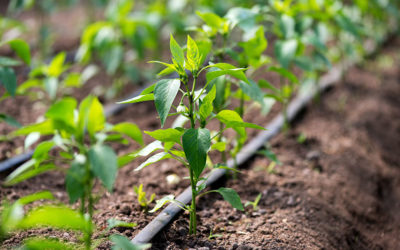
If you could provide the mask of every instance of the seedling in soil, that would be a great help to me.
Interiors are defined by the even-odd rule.
[[[133,187],[135,194],[136,192],[138,202],[142,208],[146,211],[148,210],[148,206],[153,202],[155,197],[155,193],[151,194],[150,198],[148,199],[147,199],[145,190],[144,192],[143,189],[143,184],[139,184],[141,185],[139,187],[135,186]]]
[[[128,123],[121,123],[114,126],[106,123],[102,106],[96,97],[90,96],[81,101],[78,111],[76,99],[68,97],[64,98],[51,106],[45,115],[46,119],[40,123],[24,127],[16,131],[15,135],[28,135],[36,132],[42,135],[53,135],[52,139],[39,143],[36,148],[31,159],[11,173],[5,181],[5,185],[12,185],[51,170],[60,170],[66,172],[66,189],[70,199],[70,203],[74,203],[80,200],[80,213],[91,225],[94,209],[95,195],[93,190],[98,180],[110,193],[113,188],[119,166],[118,159],[113,149],[107,145],[108,142],[129,143],[125,136],[141,144],[142,144],[142,133],[136,125]],[[85,244],[88,250],[92,244],[91,238],[92,231],[88,229]],[[63,162],[68,168],[56,165]],[[56,154],[51,153],[52,149],[57,149]],[[38,140],[39,136],[34,138]]]
[[[305,143],[307,139],[307,135],[303,132],[301,132],[298,136],[296,140],[299,144],[301,144]]]
[[[214,234],[212,229],[211,229],[209,234],[208,239],[212,240],[213,239],[223,237],[223,235],[221,234]]]
[[[257,211],[258,209],[258,204],[262,196],[262,193],[259,193],[255,199],[254,201],[249,201],[245,203],[245,207],[250,206],[252,206],[253,211]]]
[[[245,133],[245,127],[264,129],[254,124],[244,122],[236,112],[231,110],[223,110],[214,115],[213,110],[213,102],[216,97],[216,87],[211,88],[207,93],[207,87],[210,82],[221,75],[229,75],[244,81],[248,81],[242,69],[226,63],[213,64],[201,67],[208,52],[188,36],[186,52],[186,58],[183,50],[171,35],[170,48],[172,55],[172,63],[156,62],[168,67],[159,74],[175,72],[179,74],[179,79],[163,79],[144,90],[140,96],[125,101],[122,103],[132,103],[153,100],[160,118],[162,128],[168,116],[182,115],[190,121],[190,128],[178,127],[144,132],[157,140],[136,153],[131,157],[145,156],[157,150],[164,150],[152,156],[139,166],[137,170],[164,159],[172,158],[183,164],[188,170],[192,193],[192,201],[190,205],[186,205],[174,199],[174,196],[170,195],[158,200],[152,212],[156,211],[165,204],[172,202],[190,213],[189,234],[196,234],[197,221],[196,212],[196,198],[211,192],[217,192],[236,209],[243,210],[243,206],[238,195],[232,188],[222,188],[201,193],[206,187],[205,178],[201,176],[205,169],[208,151],[212,148],[212,138],[206,126],[210,119],[215,118],[222,122],[226,128],[232,128],[239,133]],[[198,76],[208,68],[216,69],[206,74],[206,82],[200,89],[196,91]],[[181,95],[178,106],[172,105],[179,91]],[[191,86],[185,68],[191,72]],[[177,111],[169,113],[172,106]]]

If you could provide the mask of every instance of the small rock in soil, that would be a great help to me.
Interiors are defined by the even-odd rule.
[[[179,235],[183,236],[187,234],[187,230],[185,228],[181,227],[178,229],[178,231]]]
[[[318,161],[320,159],[320,155],[321,155],[319,151],[317,150],[311,150],[313,151],[309,151],[306,156],[306,159],[310,161]]]
[[[296,205],[296,202],[294,196],[290,195],[292,196],[289,196],[287,203],[288,206],[292,206]]]
[[[130,215],[131,211],[131,208],[130,207],[126,205],[127,206],[125,206],[121,209],[121,213],[126,215]]]

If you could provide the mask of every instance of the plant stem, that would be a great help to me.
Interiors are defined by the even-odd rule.
[[[197,226],[196,209],[196,195],[197,197],[196,188],[196,184],[192,168],[190,168],[190,177],[192,193],[192,199],[190,211],[189,210],[190,214],[189,233],[191,235],[195,235],[197,230]]]
[[[224,125],[221,121],[219,124],[220,125],[219,128],[220,134],[217,140],[217,142],[221,142],[223,137],[223,133]],[[221,159],[223,163],[226,163],[227,159],[226,158],[226,150],[225,150],[221,152]]]
[[[189,231],[189,235],[196,234],[197,228],[196,207],[196,195],[197,197],[196,189],[197,181],[195,180],[193,168],[189,165],[190,178],[192,195],[192,199],[191,206],[189,211],[190,215]],[[195,128],[194,107],[195,103],[194,102],[194,94],[197,75],[194,75],[193,80],[193,85],[191,93],[187,87],[187,83],[185,84],[187,89],[189,102],[189,118],[191,122],[191,128],[193,129]]]
[[[289,130],[290,126],[289,122],[288,115],[287,111],[288,103],[289,102],[285,101],[283,103],[283,111],[282,109],[284,121],[283,130],[285,133]]]
[[[243,118],[244,112],[244,97],[245,99],[244,94],[244,93],[242,90],[241,95],[240,101],[239,114],[241,118]]]

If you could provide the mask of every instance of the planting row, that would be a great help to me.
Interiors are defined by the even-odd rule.
[[[93,222],[95,204],[103,191],[112,192],[119,169],[140,157],[147,157],[135,170],[139,171],[152,164],[167,159],[173,159],[186,168],[193,198],[189,205],[182,203],[171,194],[157,200],[153,207],[154,195],[146,195],[140,182],[135,189],[140,206],[147,212],[153,213],[168,203],[173,203],[189,213],[189,234],[197,234],[196,198],[216,192],[235,209],[243,210],[244,206],[235,190],[227,187],[212,190],[206,189],[204,173],[218,169],[225,169],[232,172],[232,178],[236,178],[237,166],[227,167],[228,158],[235,159],[249,137],[248,129],[264,130],[262,126],[244,121],[242,117],[256,106],[261,112],[255,116],[268,113],[275,103],[279,103],[285,122],[285,131],[289,130],[287,105],[296,93],[301,94],[319,86],[320,75],[331,68],[331,63],[362,58],[366,50],[363,46],[366,38],[379,45],[396,26],[400,18],[396,1],[376,2],[357,1],[352,5],[336,1],[272,1],[264,5],[255,5],[250,8],[237,7],[229,9],[223,17],[211,12],[201,11],[195,12],[203,23],[190,29],[195,39],[188,35],[184,46],[179,45],[171,34],[169,41],[171,58],[168,62],[152,61],[165,67],[157,76],[166,77],[148,86],[138,96],[119,103],[134,103],[153,101],[161,124],[161,129],[143,132],[155,140],[145,144],[142,130],[135,124],[123,122],[113,125],[106,122],[103,106],[96,96],[90,95],[79,102],[71,96],[64,96],[64,87],[79,86],[95,74],[93,67],[87,67],[81,74],[67,70],[66,53],[59,53],[48,65],[41,65],[31,70],[28,80],[18,86],[13,68],[21,63],[16,59],[2,57],[0,79],[6,90],[3,99],[21,95],[37,98],[44,96],[49,107],[40,121],[32,125],[22,126],[13,118],[2,114],[3,121],[20,128],[5,136],[3,140],[10,140],[18,136],[26,136],[24,142],[25,149],[36,145],[32,158],[12,172],[4,181],[3,185],[14,185],[49,171],[60,171],[65,173],[65,188],[71,204],[80,204],[76,209],[63,205],[47,205],[33,208],[28,204],[41,199],[55,199],[49,191],[43,191],[22,197],[12,203],[3,202],[0,236],[5,240],[12,232],[31,228],[46,227],[75,230],[81,233],[83,246],[89,250],[97,245],[92,236],[99,231]],[[111,1],[107,9],[107,20],[90,24],[83,34],[77,58],[81,62],[88,62],[97,52],[108,73],[112,75],[117,72],[119,67],[128,67],[129,63],[124,61],[125,37],[138,39],[136,32],[147,25],[131,20],[132,1]],[[39,238],[27,239],[23,244],[29,249],[38,249],[44,246],[54,249],[72,248],[75,243],[67,243],[54,239]],[[6,42],[25,64],[30,64],[31,60],[28,44],[20,39],[14,39]],[[110,239],[117,249],[133,249],[150,247],[134,245],[121,235],[111,235]],[[115,145],[126,144],[136,142],[138,150],[118,156]],[[115,227],[133,227],[134,224],[110,218],[108,230]],[[272,161],[271,168],[280,162],[267,147],[262,153]],[[268,39],[273,42],[273,54],[267,51]],[[22,212],[25,205],[31,208],[27,213]],[[44,90],[44,95],[39,95],[37,89]],[[174,123],[166,122],[175,116]],[[167,78],[174,73],[177,78]],[[163,128],[167,124],[171,124],[170,128]]]

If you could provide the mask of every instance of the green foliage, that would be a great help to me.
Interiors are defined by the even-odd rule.
[[[105,143],[110,141],[123,143],[128,137],[142,144],[143,142],[142,133],[135,124],[121,123],[114,126],[106,123],[102,105],[96,97],[90,96],[82,101],[78,107],[76,100],[70,97],[64,98],[54,103],[45,114],[46,120],[40,123],[23,127],[16,131],[15,135],[31,135],[31,138],[27,138],[27,144],[31,144],[42,135],[52,135],[53,138],[38,144],[35,149],[31,160],[22,165],[11,173],[6,179],[5,184],[12,185],[51,170],[62,170],[54,164],[56,160],[60,160],[69,165],[65,177],[66,189],[71,203],[81,200],[81,209],[80,213],[60,207],[47,207],[34,210],[20,223],[20,227],[27,228],[38,226],[47,226],[84,231],[85,235],[85,243],[87,248],[91,246],[91,239],[92,229],[88,228],[92,220],[94,201],[94,182],[97,178],[108,191],[112,191],[117,174],[119,164],[117,156],[113,149]],[[50,153],[55,147],[60,151],[59,156],[55,157]]]
[[[122,221],[112,218],[110,219],[107,220],[108,227],[107,225],[107,230],[109,230],[113,228],[117,227],[132,228],[137,226],[137,224],[135,223],[130,223]]]
[[[139,187],[135,186],[133,187],[135,194],[136,192],[138,202],[142,208],[146,211],[148,210],[149,203],[150,204],[154,201],[155,197],[155,193],[151,194],[151,195],[149,199],[146,197],[146,193],[143,189],[143,184],[140,184]]]
[[[134,244],[128,239],[126,237],[119,235],[114,234],[110,236],[110,240],[112,241],[114,245],[112,247],[113,250],[140,250],[149,249],[151,246],[151,244],[144,244],[140,245]]]
[[[253,210],[253,211],[257,211],[258,209],[258,203],[260,202],[262,195],[262,193],[259,193],[255,199],[254,201],[249,201],[245,203],[245,207],[250,206],[252,206]]]

